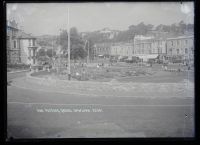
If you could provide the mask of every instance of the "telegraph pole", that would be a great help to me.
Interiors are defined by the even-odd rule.
[[[71,78],[70,67],[70,32],[69,19],[69,7],[68,9],[68,80],[72,79]]]

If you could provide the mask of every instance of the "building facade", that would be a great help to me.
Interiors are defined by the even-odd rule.
[[[112,45],[110,51],[110,55],[115,56],[125,56],[132,57],[133,51],[133,43],[126,43],[120,42],[122,43],[116,43]]]
[[[95,57],[100,56],[108,56],[112,53],[110,52],[111,46],[113,44],[110,43],[96,43],[94,47],[94,53]]]
[[[35,64],[36,60],[36,51],[38,47],[37,48],[36,42],[36,38],[32,36],[21,31],[18,35],[19,43],[20,51],[21,63],[28,64]]]
[[[170,58],[175,57],[179,57],[184,60],[188,60],[193,61],[194,59],[194,36],[179,36],[181,37],[169,38],[167,39],[166,44],[167,57]]]
[[[144,60],[142,61],[148,61],[148,59],[155,58],[157,58],[163,54],[167,53],[166,52],[165,50],[166,50],[165,40],[151,36],[146,37],[144,36],[136,36],[134,40],[134,43],[133,56],[136,56],[142,59]]]
[[[27,64],[35,64],[36,58],[36,52],[37,48],[36,43],[36,38],[32,36],[29,34],[27,34],[21,30],[17,28],[17,23],[14,21],[7,21],[7,63],[14,64],[20,63]]]
[[[7,21],[7,63],[19,63],[20,61],[20,56],[19,41],[17,38],[17,33],[18,35],[19,29],[17,28],[17,24],[14,20],[12,21]]]

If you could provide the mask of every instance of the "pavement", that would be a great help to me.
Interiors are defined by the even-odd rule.
[[[193,85],[185,82],[176,84],[170,83],[159,84],[131,83],[124,84],[116,83],[108,83],[60,82],[56,82],[53,80],[44,79],[40,81],[28,78],[23,74],[12,74],[12,76],[8,75],[8,78],[12,81],[10,86],[7,87],[8,113],[8,138],[12,137],[15,138],[62,138],[113,137],[194,137],[194,97],[192,89]],[[186,84],[189,86],[187,91],[183,91]],[[161,91],[157,88],[160,86]]]

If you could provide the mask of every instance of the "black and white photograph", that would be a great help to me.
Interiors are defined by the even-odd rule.
[[[54,2],[42,3],[21,3],[6,3],[6,33],[7,81],[7,140],[11,139],[78,138],[182,138],[195,137],[195,113],[194,72],[195,68],[194,63],[194,2],[84,2],[69,3],[65,2],[59,3]]]

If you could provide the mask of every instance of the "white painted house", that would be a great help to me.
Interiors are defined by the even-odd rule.
[[[22,31],[21,30],[18,34],[18,36],[20,52],[21,63],[27,64],[31,64],[31,65],[35,64],[36,60],[36,51],[38,47],[37,48],[36,42],[36,38],[32,36],[29,34],[27,34]]]

